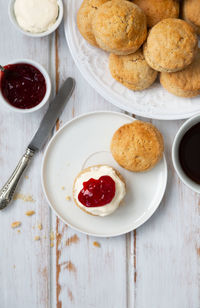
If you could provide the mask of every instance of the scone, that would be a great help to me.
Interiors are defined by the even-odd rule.
[[[193,60],[197,52],[198,44],[198,40],[194,30],[189,24],[182,20],[173,18],[169,18],[161,21],[157,24],[150,30],[149,35],[145,44],[144,45],[144,55],[147,62],[152,68],[158,71],[163,72],[175,72],[183,69],[189,65]]]
[[[151,86],[155,80],[157,76],[157,71],[153,70],[147,63],[144,57],[143,53],[141,49],[140,49],[134,53],[129,55],[121,56],[113,54],[110,54],[109,61],[109,66],[112,77],[115,79],[126,87],[132,90],[142,90]]]
[[[198,35],[200,35],[200,1],[198,0],[184,0],[183,3],[183,17],[186,21],[192,25]]]
[[[111,143],[111,151],[114,158],[122,167],[128,170],[136,172],[140,172],[149,170],[155,166],[162,157],[164,149],[164,145],[163,138],[161,134],[156,127],[149,123],[140,121],[135,121],[121,127],[117,130],[113,136]]]
[[[126,187],[125,182],[123,178],[119,172],[113,168],[107,165],[96,165],[83,170],[79,173],[74,182],[73,191],[73,197],[76,204],[80,209],[87,213],[91,215],[98,216],[106,216],[111,214],[118,208],[126,193]]]
[[[194,97],[200,95],[200,50],[198,50],[198,52],[193,62],[188,67],[181,71],[174,73],[161,73],[160,77],[160,81],[163,87],[170,92],[175,95],[183,97]]]
[[[120,55],[125,55],[133,53],[138,50],[145,40],[147,35],[146,17],[143,11],[139,7],[132,3],[128,1],[124,0],[112,0],[105,3],[98,9],[92,21],[92,27],[93,31],[96,41],[100,48],[113,53]]]
[[[98,46],[97,45],[92,29],[92,20],[94,16],[94,15],[100,6],[110,0],[84,0],[82,3],[82,4],[78,11],[77,16],[77,25],[79,30],[81,34],[91,45],[96,46]]]
[[[145,12],[147,19],[147,25],[148,27],[152,27],[160,21],[167,18],[178,18],[179,16],[179,1],[177,0],[134,0],[133,3],[134,3],[140,7]]]

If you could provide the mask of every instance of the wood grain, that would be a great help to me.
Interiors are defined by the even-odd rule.
[[[176,132],[184,121],[151,121],[163,132],[169,169],[169,177],[167,191],[160,207],[150,220],[137,230],[121,237],[99,239],[81,234],[73,230],[63,223],[50,211],[42,191],[40,177],[41,162],[43,153],[38,154],[26,174],[28,177],[18,186],[18,192],[33,196],[34,202],[25,202],[21,199],[16,200],[9,208],[0,213],[0,221],[2,233],[0,240],[0,308],[36,308],[48,308],[52,307],[61,308],[144,308],[148,307],[159,308],[196,308],[200,307],[199,277],[200,273],[200,241],[199,237],[200,225],[200,197],[185,187],[177,177],[173,168],[171,158],[171,145]],[[0,0],[1,8],[1,22],[0,43],[0,58],[3,65],[13,58],[32,58],[45,66],[51,75],[53,88],[52,97],[58,91],[59,87],[68,76],[76,78],[76,89],[57,123],[55,131],[72,118],[83,113],[98,110],[119,110],[107,102],[92,89],[83,78],[73,61],[66,43],[62,25],[54,35],[41,39],[34,39],[24,36],[15,30],[8,20],[7,13],[7,1]],[[6,181],[35,131],[47,107],[40,111],[29,115],[22,115],[9,112],[0,107],[1,132],[0,137],[0,184]],[[11,227],[12,221],[21,221],[20,233]],[[24,214],[31,209],[37,213],[29,218]],[[52,230],[55,238],[50,241],[50,234]],[[34,240],[34,236],[41,236],[39,241]],[[37,227],[42,222],[42,231]],[[94,245],[95,241],[101,246]]]

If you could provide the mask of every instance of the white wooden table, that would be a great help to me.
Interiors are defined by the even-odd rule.
[[[173,168],[171,158],[171,147],[174,136],[183,121],[152,121],[161,130],[165,138],[166,152],[169,169],[169,177],[167,190],[163,201],[158,210],[148,222],[138,229],[124,236],[113,238],[98,239],[76,232],[61,222],[50,210],[42,191],[40,175],[41,163],[43,152],[36,156],[24,179],[17,191],[26,196],[32,196],[35,202],[26,202],[21,199],[16,200],[10,207],[0,213],[1,234],[0,239],[0,308],[42,308],[46,307],[71,308],[200,308],[200,302],[200,197],[185,187],[177,177]],[[73,117],[89,111],[102,110],[119,110],[106,101],[92,89],[80,74],[72,59],[64,37],[63,24],[54,35],[41,39],[34,39],[24,36],[15,30],[8,20],[7,9],[8,1],[0,0],[0,61],[3,65],[15,58],[31,58],[43,64],[51,75],[53,86],[53,96],[67,76],[75,77],[77,84],[76,89],[58,124],[57,129]],[[17,162],[38,126],[45,110],[28,115],[22,115],[6,111],[0,105],[0,185],[4,184]],[[20,229],[12,229],[10,224],[14,221],[22,221]],[[27,210],[33,210],[37,213],[30,217],[24,215]],[[55,233],[55,239],[50,241],[50,231]],[[101,244],[100,248],[93,246],[94,240]],[[37,225],[42,222],[43,229],[39,230]],[[40,241],[33,240],[37,235],[41,237]]]

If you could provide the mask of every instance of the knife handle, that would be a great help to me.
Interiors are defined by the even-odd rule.
[[[34,151],[29,148],[27,148],[25,153],[20,160],[17,166],[9,179],[0,191],[0,210],[4,209],[11,201],[18,183],[24,171],[25,170],[34,154]]]

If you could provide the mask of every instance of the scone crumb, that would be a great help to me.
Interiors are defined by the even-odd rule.
[[[38,224],[38,229],[41,230],[43,229],[43,227],[41,223]]]
[[[12,228],[16,228],[20,226],[21,226],[21,222],[19,221],[15,221],[17,222],[13,222],[11,225]]]
[[[54,243],[55,242],[51,241],[50,246],[52,249],[54,247]]]
[[[63,186],[60,188],[63,190],[65,190],[65,187]]]
[[[94,246],[100,248],[101,246],[99,242],[95,241],[93,243]]]
[[[50,235],[50,239],[52,242],[55,238],[54,232],[52,231],[51,231]]]
[[[31,216],[35,214],[35,211],[33,210],[29,210],[31,211],[27,211],[25,214],[28,216]]]
[[[40,239],[40,236],[35,236],[34,240],[37,241],[41,240]]]
[[[66,196],[66,200],[69,201],[71,200],[71,197],[70,196]]]
[[[22,231],[19,229],[16,231],[19,233]]]
[[[25,179],[29,179],[29,177],[27,176],[25,176]]]
[[[35,202],[35,201],[31,195],[25,195],[20,193],[16,193],[13,198],[15,200],[21,199],[22,200],[25,202]]]

